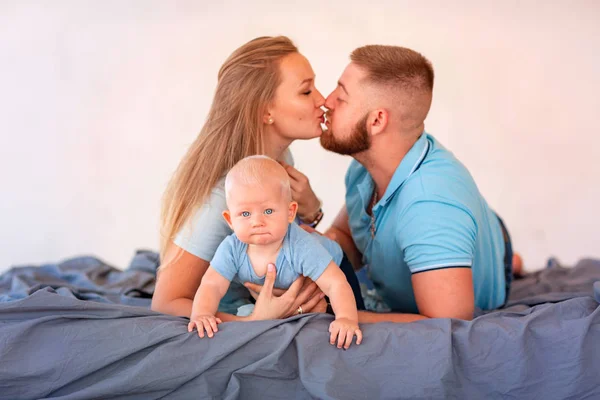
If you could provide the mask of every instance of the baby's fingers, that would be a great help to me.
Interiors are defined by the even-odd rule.
[[[339,328],[335,327],[337,326],[330,325],[330,330],[329,328],[330,336],[330,344],[334,345],[337,337],[338,337]]]
[[[341,329],[340,329],[338,337],[337,346],[338,349],[341,349],[346,339],[347,331],[345,327]]]
[[[350,346],[354,337],[354,331],[350,330],[348,330],[346,334],[346,339],[344,347],[347,350]]]
[[[188,332],[192,332],[193,328],[194,330],[195,325],[196,325],[194,321],[190,321],[188,325]]]
[[[355,332],[356,338],[357,336],[356,343],[357,345],[361,344],[363,338],[362,331],[360,329],[356,329]]]
[[[210,323],[209,322],[209,321],[204,320],[203,323],[204,328],[206,331],[208,337],[211,338],[214,336],[212,328]],[[203,335],[200,337],[204,337]]]
[[[218,330],[216,318],[213,318],[209,319],[209,320],[212,331],[214,331],[216,333]]]

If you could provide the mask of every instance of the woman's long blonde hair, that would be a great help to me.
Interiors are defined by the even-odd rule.
[[[164,194],[161,215],[161,259],[164,255],[168,244],[180,230],[198,206],[202,204],[220,178],[240,160],[248,156],[264,153],[263,133],[264,127],[263,119],[268,106],[274,98],[276,89],[280,83],[279,62],[284,56],[299,51],[289,38],[282,36],[276,37],[259,37],[245,44],[233,52],[220,68],[215,95],[205,124],[183,158],[168,185]]]

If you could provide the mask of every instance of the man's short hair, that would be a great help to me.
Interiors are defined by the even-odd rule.
[[[392,85],[407,91],[426,91],[431,93],[433,89],[434,79],[434,71],[431,62],[418,52],[404,47],[384,45],[368,45],[356,49],[352,52],[350,57],[351,61],[366,70],[367,74],[367,78],[368,83]]]

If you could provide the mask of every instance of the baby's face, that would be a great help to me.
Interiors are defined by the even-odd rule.
[[[225,218],[236,235],[242,242],[255,245],[267,245],[283,239],[286,234],[289,224],[294,220],[297,206],[295,202],[290,202],[283,196],[281,186],[277,184],[268,184],[257,186],[238,185],[229,192],[228,199],[228,206],[229,210],[224,213]]]

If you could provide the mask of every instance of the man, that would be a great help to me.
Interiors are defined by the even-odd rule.
[[[431,63],[420,54],[410,49],[393,46],[370,45],[356,49],[335,90],[328,96],[325,105],[329,110],[327,121],[328,130],[320,137],[324,149],[354,157],[346,175],[346,203],[326,234],[339,242],[356,269],[366,265],[377,292],[393,312],[387,313],[360,312],[359,322],[406,322],[435,317],[471,319],[476,306],[482,309],[495,309],[505,303],[511,276],[512,252],[509,236],[502,223],[483,198],[467,169],[432,136],[424,131],[424,121],[431,106],[434,75]]]

